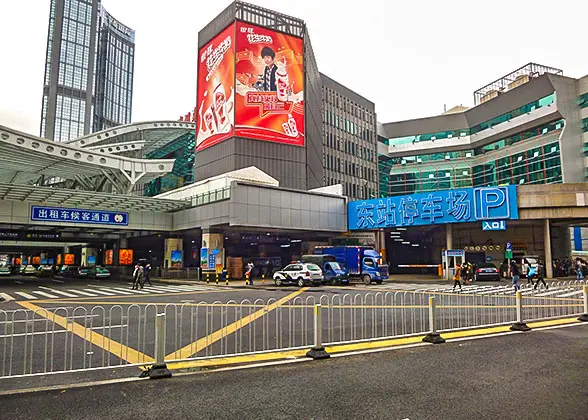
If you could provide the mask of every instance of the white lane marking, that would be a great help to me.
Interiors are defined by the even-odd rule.
[[[149,287],[145,287],[145,288],[141,290],[149,291],[147,292],[152,293],[167,293],[170,291],[165,290],[153,289],[155,288]]]
[[[70,293],[64,292],[59,290],[46,287],[42,286],[39,286],[39,288],[55,293],[68,297],[79,297],[75,295]]]
[[[132,294],[149,294],[149,292],[144,291],[135,289],[131,289],[115,288],[114,287],[111,289],[118,291],[128,293],[130,292]]]
[[[31,292],[48,298],[59,298],[59,296],[54,295],[40,291],[35,291],[37,290]]]
[[[16,300],[13,297],[6,293],[0,293],[0,297],[2,297],[4,301],[9,301]]]
[[[20,296],[25,298],[26,299],[37,299],[37,297],[27,293],[23,292],[13,292],[16,294]]]
[[[96,293],[100,295],[112,296],[115,294],[109,292],[92,289],[84,289],[84,290],[92,293]]]
[[[90,293],[79,290],[76,290],[70,289],[69,292],[80,294],[84,296],[96,297],[98,295]]]
[[[56,279],[52,279],[52,282],[62,283],[66,283],[64,281]]]
[[[118,290],[111,288],[100,288],[100,290],[108,291],[113,293],[117,295],[119,294],[126,295],[131,295],[133,294],[127,291]]]

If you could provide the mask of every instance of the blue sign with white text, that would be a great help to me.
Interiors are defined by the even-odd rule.
[[[500,187],[466,188],[453,190],[448,190],[351,202],[348,205],[348,230],[366,230],[384,228],[453,223],[460,223],[482,221],[510,220],[518,219],[518,213],[516,185]]]
[[[64,222],[71,223],[99,224],[104,225],[116,225],[127,226],[129,222],[129,217],[128,212],[77,209],[67,208],[62,208],[39,206],[32,206],[31,213],[31,220],[38,221]]]
[[[485,231],[502,231],[506,230],[506,222],[505,220],[502,220],[498,221],[482,221],[482,230]]]

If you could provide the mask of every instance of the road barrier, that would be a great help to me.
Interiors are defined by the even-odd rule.
[[[526,286],[515,296],[509,286],[492,294],[468,293],[468,287],[462,293],[445,293],[441,291],[403,291],[288,296],[281,299],[201,302],[176,304],[136,304],[125,306],[115,304],[110,306],[41,308],[30,302],[19,302],[25,308],[12,311],[0,311],[0,377],[56,373],[127,366],[160,366],[171,361],[181,361],[293,349],[314,350],[309,356],[335,344],[360,342],[404,336],[441,336],[448,331],[495,325],[504,325],[588,314],[587,286],[579,282],[563,282],[537,292]]]

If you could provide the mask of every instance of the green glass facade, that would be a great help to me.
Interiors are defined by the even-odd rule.
[[[579,96],[578,105],[581,107],[579,108],[584,108],[588,107],[588,92]]]
[[[195,132],[189,132],[162,147],[148,153],[145,157],[148,159],[175,159],[174,166],[172,172],[149,182],[144,185],[144,196],[153,196],[190,184],[194,182]]]
[[[555,92],[547,96],[532,102],[506,113],[476,125],[470,128],[466,128],[458,130],[448,131],[433,133],[421,134],[397,138],[385,139],[383,143],[389,145],[398,145],[414,143],[424,141],[428,141],[451,138],[456,138],[468,136],[482,131],[508,121],[513,118],[520,116],[540,108],[548,106],[555,102]]]
[[[556,134],[562,130],[565,124],[564,120],[558,120],[500,140],[487,145],[468,150],[391,158],[379,155],[380,191],[382,196],[398,195],[465,187],[471,187],[522,184],[539,184],[562,183],[560,149]],[[510,154],[496,153],[521,142],[529,142],[529,147],[523,151]],[[483,163],[472,164],[471,159],[487,154],[488,159],[482,159]]]

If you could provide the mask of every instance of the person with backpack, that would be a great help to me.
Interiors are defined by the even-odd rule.
[[[133,273],[133,282],[132,289],[139,289],[139,287],[142,287],[142,278],[143,280],[142,267],[138,264],[136,264]]]
[[[145,266],[144,271],[144,280],[142,285],[141,288],[143,288],[144,284],[149,281],[149,285],[152,286],[150,279],[151,264],[149,263]]]
[[[531,283],[531,285],[534,285],[535,284],[533,280],[534,278],[537,274],[537,268],[527,264],[527,284]]]
[[[534,286],[535,291],[538,287],[540,282],[542,282],[546,289],[548,290],[548,286],[545,281],[544,278],[544,266],[541,260],[539,260],[537,266],[537,280]]]

